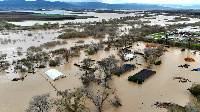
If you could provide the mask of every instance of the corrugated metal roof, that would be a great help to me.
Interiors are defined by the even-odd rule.
[[[65,77],[64,76],[62,73],[55,69],[51,69],[45,72],[52,80],[55,80],[61,76]]]

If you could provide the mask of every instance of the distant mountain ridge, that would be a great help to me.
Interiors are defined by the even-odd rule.
[[[59,2],[41,1],[0,1],[0,8],[3,9],[169,9],[169,7],[157,5],[147,4],[139,4],[135,3],[123,4],[110,4],[99,2]]]

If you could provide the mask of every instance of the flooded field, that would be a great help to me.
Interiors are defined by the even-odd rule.
[[[94,22],[94,21],[98,22],[102,20],[102,19],[109,20],[111,18],[118,18],[128,16],[132,16],[136,15],[134,13],[126,14],[109,13],[102,13],[88,12],[84,12],[87,14],[65,14],[67,15],[71,15],[86,16],[93,16],[98,18],[79,19],[73,20],[54,21],[33,21],[17,22],[10,22],[10,23],[23,26],[31,26],[37,23],[42,24],[49,22],[53,23],[57,23],[58,22],[59,24],[63,24],[67,22],[84,22],[82,23],[87,22]]]
[[[157,72],[141,84],[128,81],[128,77],[133,75],[142,70],[147,68],[147,63],[143,56],[136,54],[137,58],[130,61],[124,62],[120,60],[119,65],[128,64],[134,64],[138,67],[131,71],[125,73],[119,77],[114,75],[110,83],[110,87],[116,89],[116,93],[122,100],[122,106],[117,108],[110,106],[108,101],[103,105],[103,112],[165,112],[168,110],[155,107],[154,103],[159,102],[172,102],[184,106],[194,97],[187,89],[191,87],[192,83],[199,82],[200,79],[199,72],[190,70],[200,68],[200,52],[198,51],[194,54],[194,50],[185,49],[185,51],[181,51],[182,48],[175,47],[166,48],[168,52],[165,52],[158,60],[162,60],[162,65],[153,65],[152,70]],[[7,70],[0,72],[0,100],[4,102],[0,104],[0,112],[24,112],[28,107],[30,101],[33,96],[48,93],[54,98],[57,98],[57,91],[51,86],[50,81],[59,90],[63,91],[69,88],[72,92],[76,88],[83,87],[81,77],[85,72],[73,64],[81,64],[82,59],[89,57],[96,61],[96,62],[113,54],[117,59],[121,59],[118,55],[120,47],[111,47],[109,51],[101,50],[93,55],[88,55],[87,51],[81,50],[79,57],[70,57],[68,62],[66,61],[62,62],[60,66],[52,67],[47,67],[43,69],[36,68],[36,74],[22,73],[20,72],[14,73],[14,66],[9,67]],[[31,46],[36,46],[38,47],[42,44],[53,41],[63,41],[67,42],[66,44],[58,45],[48,48],[43,48],[42,50],[47,52],[61,48],[69,49],[75,46],[94,43],[98,43],[104,41],[109,41],[109,34],[105,34],[105,38],[95,38],[91,36],[83,38],[57,39],[58,36],[64,33],[65,28],[59,28],[61,29],[39,30],[3,30],[0,34],[0,40],[1,54],[7,54],[6,60],[11,63],[15,60],[18,60],[26,57],[27,49]],[[111,18],[118,18],[128,16],[142,15],[143,14],[132,13],[128,14],[104,13],[87,12],[86,16],[94,16],[99,18],[82,19],[59,21],[51,21],[51,23],[59,22],[61,24],[68,22],[89,22],[100,21],[103,19],[108,20]],[[173,24],[176,22],[166,22],[167,20],[171,20],[179,16],[169,16],[152,14],[150,18],[140,18],[141,21],[151,21],[151,23],[145,23],[151,25],[158,25],[165,26],[169,24]],[[142,26],[139,24],[120,24],[122,23],[116,25],[116,37],[125,35],[124,37],[130,33],[131,29],[138,28],[138,29]],[[67,77],[54,81],[44,73],[48,70],[53,68],[58,70],[63,73]],[[139,50],[143,51],[148,43],[140,41],[136,42],[134,41],[130,50],[132,51]],[[23,22],[10,22],[17,25],[28,26],[34,25],[36,23],[42,24],[49,21],[27,21]],[[93,112],[98,111],[90,100],[86,100],[86,106]],[[182,83],[177,80],[173,80],[174,77],[183,77],[190,80],[191,82]],[[186,27],[179,30],[199,31],[199,27]],[[194,19],[190,18],[190,21],[180,21],[177,23],[193,23],[199,21],[199,19]],[[187,62],[183,59],[187,57],[195,58],[196,62]],[[20,78],[27,75],[23,81],[10,81],[14,78]],[[19,56],[17,54],[17,48],[22,48],[23,55]],[[75,29],[79,32],[83,32],[85,27],[76,27]],[[190,64],[189,68],[185,68],[177,67],[184,64]],[[89,88],[96,89],[96,85],[93,85]],[[82,43],[78,43],[79,40],[85,41]],[[83,16],[83,13],[78,15]],[[55,111],[55,107],[54,109],[51,111]]]
[[[198,72],[189,71],[192,69],[199,67],[199,52],[195,55],[191,54],[192,50],[187,50],[183,52],[178,48],[171,47],[161,58],[163,64],[156,66],[154,66],[152,70],[155,70],[157,73],[148,79],[141,85],[131,82],[127,80],[128,76],[133,75],[141,70],[146,67],[143,57],[138,56],[137,62],[143,65],[137,65],[138,68],[126,73],[120,77],[114,76],[110,86],[116,88],[118,94],[122,100],[122,107],[116,108],[111,107],[105,105],[104,112],[116,111],[118,112],[125,111],[133,112],[133,110],[138,112],[142,112],[146,111],[153,112],[155,111],[164,112],[168,110],[164,109],[159,109],[152,105],[157,101],[166,102],[173,102],[179,104],[183,106],[187,104],[192,96],[187,90],[192,84],[194,82],[199,82],[200,78]],[[46,81],[45,77],[56,86],[58,90],[61,90],[77,88],[82,86],[81,80],[79,78],[84,72],[80,71],[79,68],[72,65],[75,63],[80,63],[84,58],[88,57],[82,50],[80,58],[71,58],[69,62],[56,68],[68,77],[56,81],[52,81],[49,77],[46,76],[44,72],[50,68],[41,69],[37,69],[38,72],[35,74],[28,74],[24,81],[13,82],[9,80],[11,80],[10,73],[1,74],[0,95],[1,93],[0,99],[5,102],[0,104],[0,111],[4,112],[17,111],[25,111],[32,96],[38,95],[46,93],[50,93],[54,97],[56,97],[56,93],[50,84]],[[112,54],[117,55],[117,51],[114,47],[109,51],[99,51],[99,53],[89,57],[93,58],[91,59],[99,60]],[[186,77],[193,82],[180,83],[172,78],[175,77]],[[139,42],[139,46],[136,46],[137,43],[134,44],[132,49],[143,49],[147,43]],[[184,60],[185,57],[191,57],[197,61],[193,63],[185,62]],[[179,68],[178,66],[186,63],[191,65],[188,69],[184,68]],[[89,100],[87,106],[91,108],[91,112],[92,110],[96,111],[96,110]],[[136,64],[136,60],[131,61],[126,63]],[[69,42],[74,40],[68,40]],[[68,45],[64,46],[68,48]],[[20,73],[17,75],[21,75]],[[6,80],[8,81],[1,81]]]

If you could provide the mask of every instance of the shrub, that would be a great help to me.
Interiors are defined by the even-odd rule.
[[[139,81],[138,80],[136,77],[132,77],[132,81],[135,82]]]
[[[142,84],[143,80],[142,79],[138,79],[138,84]]]
[[[95,54],[95,51],[92,50],[87,52],[89,53],[87,54],[91,55]]]
[[[155,61],[155,65],[160,65],[161,64],[161,60],[156,62]]]
[[[118,76],[122,75],[121,74],[120,72],[115,72],[114,74]]]
[[[50,60],[49,65],[49,66],[53,66],[54,67],[58,65],[58,63],[56,61],[52,60]]]
[[[28,33],[28,36],[32,36],[34,34]]]
[[[128,79],[128,81],[133,81],[133,80],[132,76],[129,76]]]
[[[89,86],[89,85],[91,82],[89,78],[87,77],[81,77],[83,85],[88,86]]]
[[[195,96],[196,96],[200,95],[200,84],[197,84],[196,83],[192,84],[192,85],[189,89],[190,92]]]

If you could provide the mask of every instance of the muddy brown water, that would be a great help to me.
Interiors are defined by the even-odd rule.
[[[195,68],[200,67],[200,61],[199,52],[195,55],[191,54],[192,50],[187,50],[182,53],[180,48],[172,47],[167,49],[170,52],[165,52],[163,56],[160,59],[162,60],[162,64],[158,66],[153,66],[152,70],[155,70],[157,73],[148,79],[141,85],[131,82],[127,80],[128,76],[133,75],[146,67],[145,62],[141,56],[137,59],[137,63],[141,63],[143,65],[138,65],[137,64],[138,68],[126,73],[119,77],[113,75],[113,79],[110,83],[112,87],[117,89],[117,94],[122,100],[122,107],[114,108],[106,102],[103,109],[106,112],[114,112],[112,111],[121,112],[165,112],[168,110],[156,108],[153,104],[158,101],[165,102],[171,102],[179,104],[183,106],[189,102],[192,97],[191,93],[186,89],[191,86],[193,82],[199,82],[200,78],[200,73],[191,71],[190,70]],[[71,58],[67,64],[67,62],[63,65],[54,68],[59,70],[68,77],[54,81],[53,81],[43,73],[51,68],[38,69],[36,74],[20,74],[21,73],[15,74],[2,72],[0,76],[2,76],[0,82],[0,112],[24,112],[28,106],[28,104],[32,96],[39,95],[46,93],[50,93],[52,97],[56,97],[56,93],[52,86],[47,82],[45,78],[52,82],[57,88],[59,90],[71,89],[81,87],[82,85],[80,77],[84,72],[79,70],[80,69],[72,64],[76,63],[80,63],[84,58],[88,57],[82,50],[80,57]],[[116,48],[113,48],[109,51],[100,51],[96,55],[88,56],[97,61],[112,54],[117,55],[117,51]],[[16,76],[24,75],[28,75],[24,81],[13,82],[9,80]],[[173,77],[183,77],[187,78],[192,81],[192,82],[183,83],[179,83],[177,80],[173,80]],[[92,112],[97,111],[91,101],[87,100],[85,105],[90,108]],[[132,49],[143,49],[147,43],[142,42],[138,42],[140,46],[136,46],[135,42]],[[197,61],[192,63],[183,61],[185,57],[192,57]],[[188,64],[192,65],[188,68],[179,68],[178,66],[182,64]],[[136,64],[136,60],[131,61],[126,63]],[[69,43],[64,46],[69,47]],[[68,42],[73,40],[68,40]],[[119,58],[118,56],[115,57]],[[40,76],[43,75],[44,77]]]

